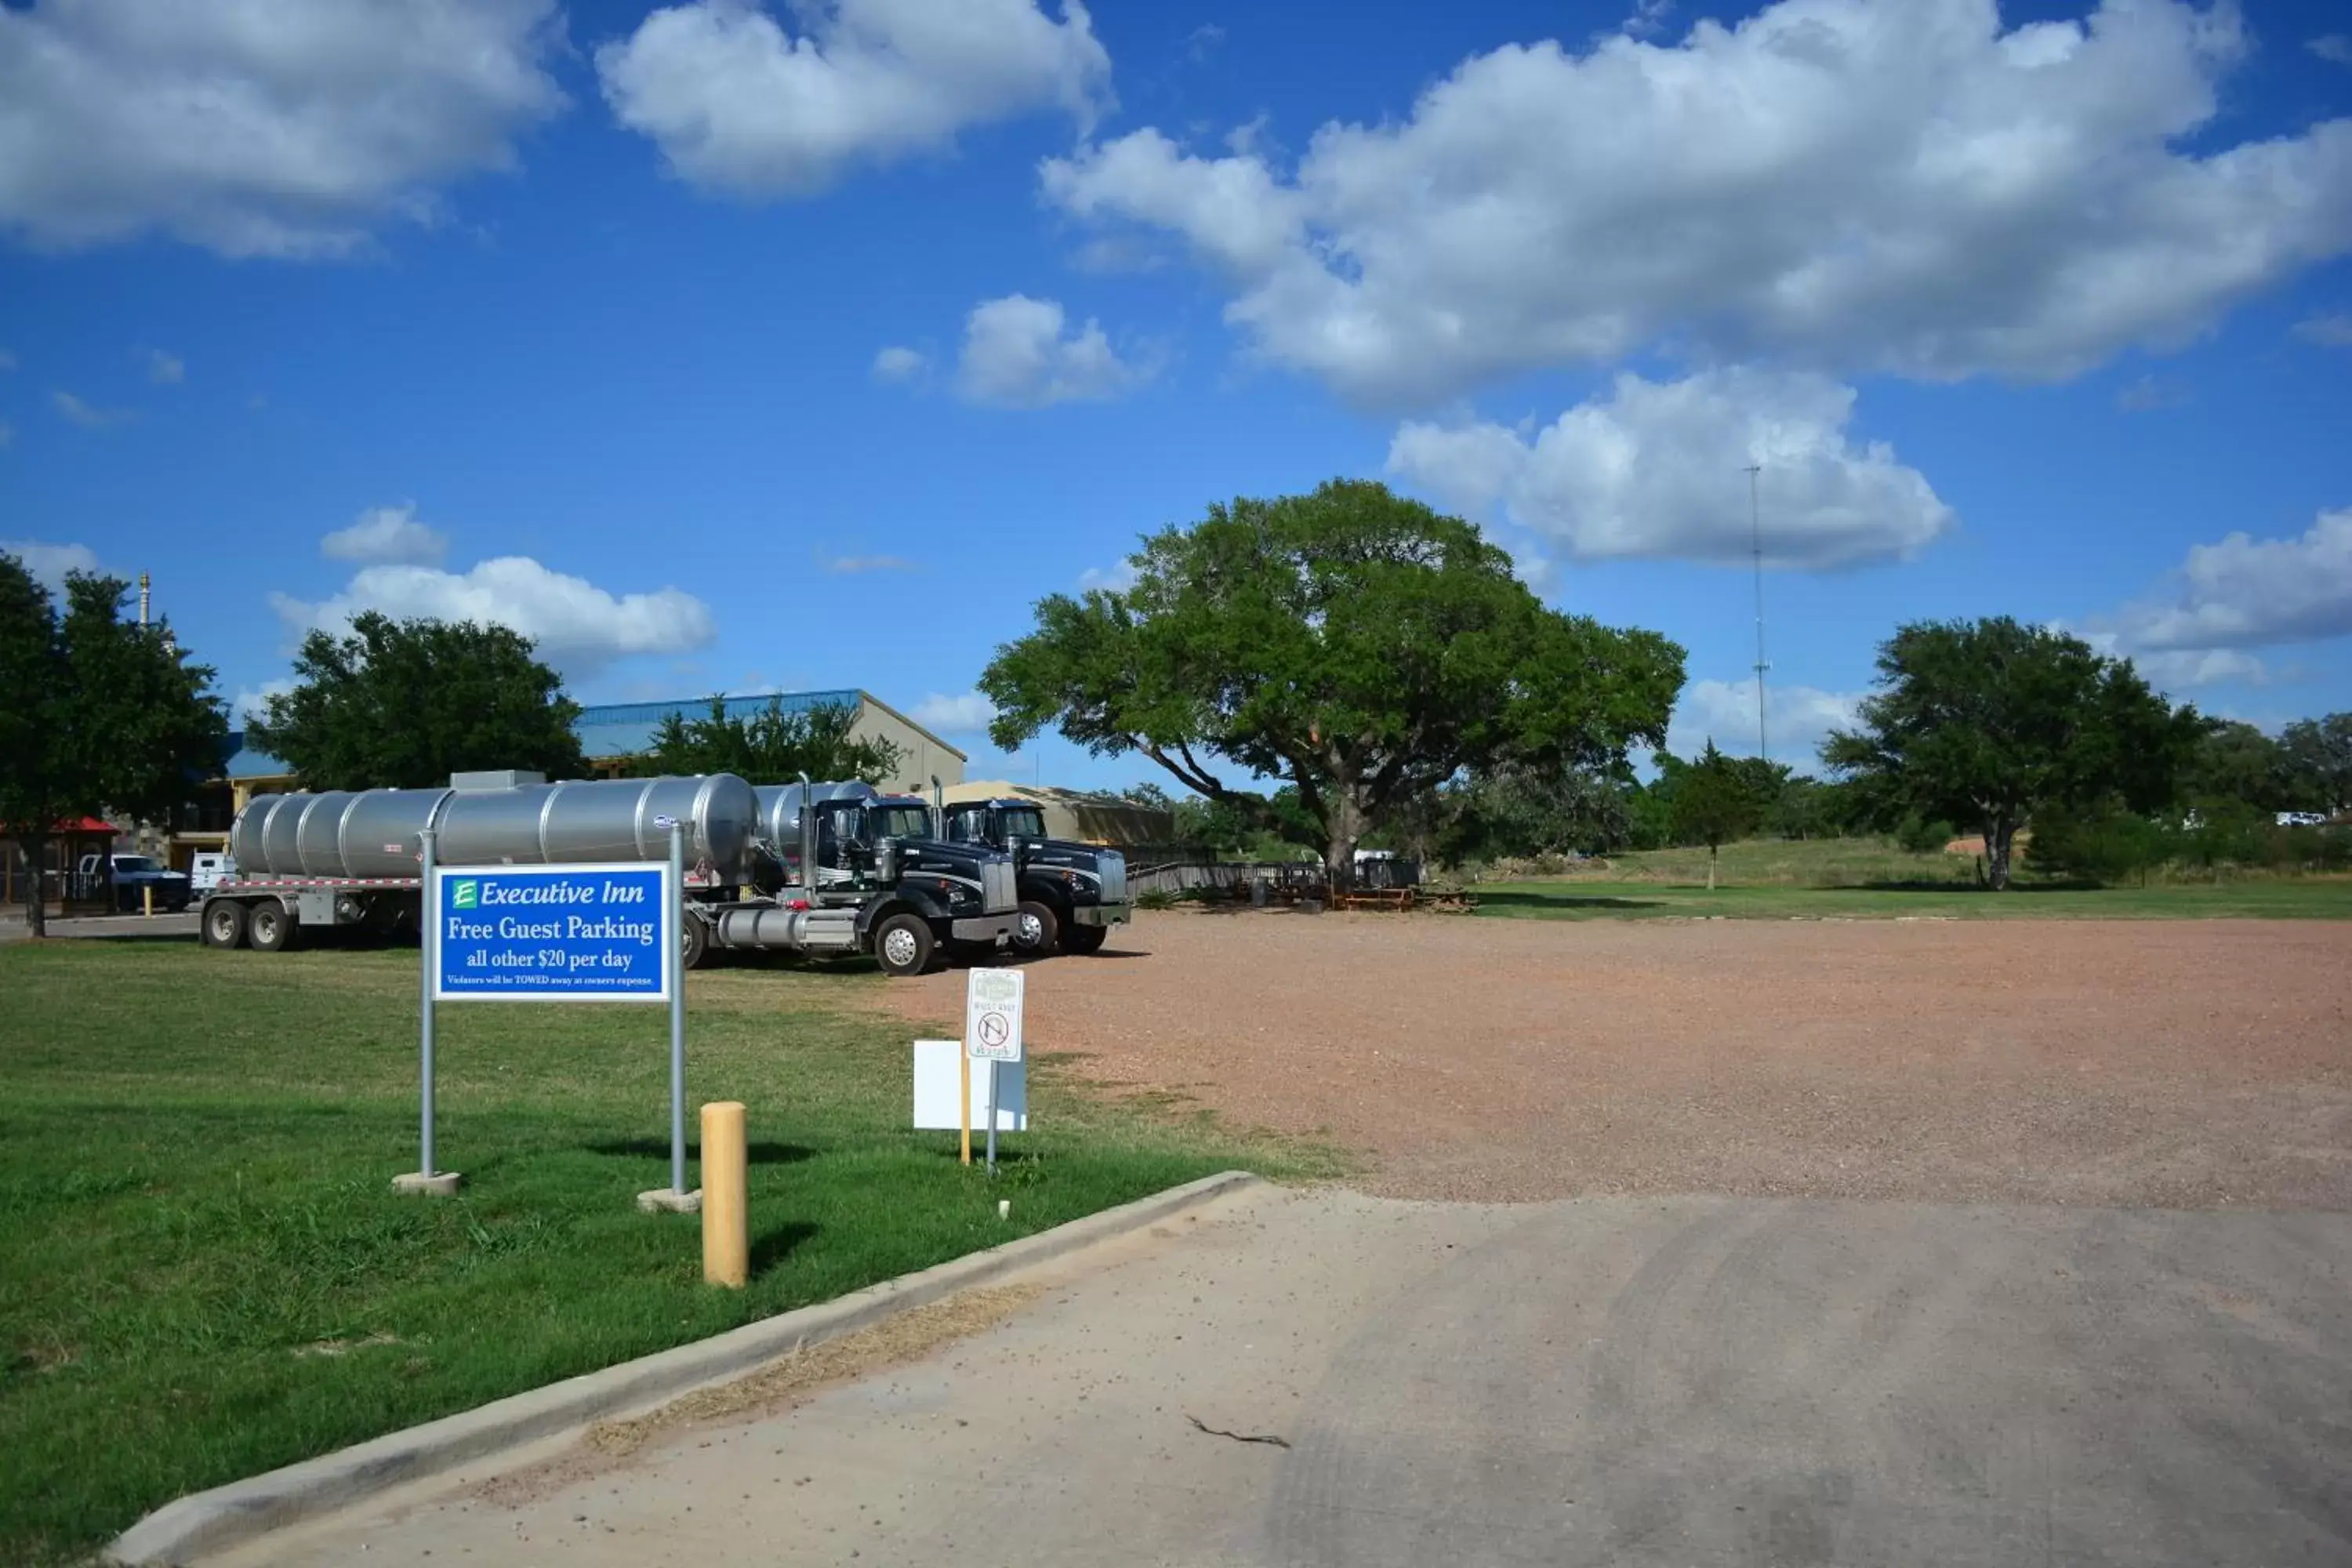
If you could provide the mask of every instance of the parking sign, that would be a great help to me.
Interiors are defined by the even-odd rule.
[[[1022,970],[974,968],[968,972],[967,1018],[964,1038],[967,1055],[975,1059],[1007,1062],[1023,1060],[1023,1018],[1025,976]]]

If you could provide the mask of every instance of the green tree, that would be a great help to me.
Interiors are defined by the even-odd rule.
[[[130,586],[121,579],[78,573],[68,574],[63,612],[16,557],[0,552],[0,816],[26,852],[28,924],[37,937],[46,931],[41,873],[54,826],[63,818],[111,812],[167,824],[188,797],[191,785],[217,768],[226,737],[223,705],[209,693],[214,671],[186,660],[165,625],[140,626],[122,616]]]
[[[748,714],[729,715],[723,696],[712,696],[707,714],[691,720],[672,712],[658,728],[651,751],[633,760],[630,770],[636,777],[730,773],[757,784],[790,783],[803,772],[814,781],[837,782],[856,779],[877,784],[898,770],[902,749],[886,738],[853,736],[858,709],[849,704],[820,704],[797,711],[786,711],[779,697]]]
[[[2287,725],[2280,740],[2286,793],[2293,795],[2293,808],[2336,814],[2352,810],[2352,712],[2339,712]]]
[[[2136,877],[2145,885],[2147,872],[2169,859],[2179,847],[2168,826],[2146,815],[2128,811],[2111,799],[2079,805],[2049,805],[2036,814],[2031,843],[2024,850],[2026,860],[2036,871],[2111,883]]]
[[[2178,773],[2206,727],[2192,707],[2176,710],[2146,684],[2127,660],[2107,659],[2069,634],[2000,617],[1970,622],[1922,622],[1903,626],[1878,651],[1879,690],[1862,703],[1860,730],[1834,732],[1822,750],[1826,763],[1860,782],[1878,805],[1979,826],[1985,839],[1988,880],[1996,890],[2009,887],[2015,837],[2040,808],[2117,796],[2127,810],[2152,810],[2172,799]]]
[[[1709,739],[1702,754],[1679,773],[1673,791],[1671,807],[1675,835],[1683,842],[1704,843],[1709,850],[1707,887],[1711,892],[1717,886],[1719,847],[1753,832],[1764,814],[1753,771],[1722,753]]]
[[[1170,528],[1144,541],[1132,588],[1042,600],[1034,633],[1000,648],[979,683],[999,710],[992,738],[1010,750],[1050,724],[1095,754],[1141,753],[1203,797],[1224,802],[1278,829],[1275,806],[1215,767],[1219,759],[1250,776],[1284,781],[1316,829],[1329,876],[1344,885],[1359,842],[1397,808],[1459,774],[1514,761],[1546,766],[1607,766],[1633,741],[1659,741],[1682,679],[1682,649],[1653,632],[1616,630],[1547,609],[1513,574],[1508,558],[1467,524],[1365,481],[1333,480],[1308,495],[1216,505],[1191,529]]]
[[[2198,742],[2182,766],[2179,791],[2189,799],[2233,800],[2271,813],[2287,807],[2288,759],[2283,747],[2253,725],[2239,721],[2213,721]]]
[[[265,714],[248,725],[249,743],[287,762],[305,788],[424,787],[443,784],[455,772],[506,769],[532,770],[558,779],[583,775],[587,765],[572,727],[581,710],[563,694],[560,675],[535,657],[532,640],[503,626],[417,618],[396,621],[373,610],[356,616],[342,637],[315,629],[305,639],[295,659],[296,686],[268,701]]]

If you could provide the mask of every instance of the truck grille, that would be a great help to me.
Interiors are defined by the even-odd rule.
[[[1097,860],[1100,879],[1100,900],[1107,904],[1125,903],[1128,898],[1126,865],[1123,855],[1110,851],[1098,851]]]
[[[1016,908],[1018,901],[1014,864],[1009,858],[1000,858],[984,863],[982,868],[984,913],[1008,913]]]

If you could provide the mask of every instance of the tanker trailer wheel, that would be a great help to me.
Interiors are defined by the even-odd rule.
[[[875,931],[874,951],[883,971],[895,978],[919,975],[929,967],[936,942],[928,921],[917,914],[900,913],[888,917]]]
[[[695,970],[702,963],[709,950],[709,928],[701,917],[689,911],[681,911],[681,946],[679,963],[683,970]]]
[[[257,952],[275,952],[289,950],[297,944],[297,922],[280,901],[266,899],[254,903],[247,914],[246,922],[249,947]]]
[[[1055,952],[1060,933],[1060,922],[1053,905],[1039,900],[1024,900],[1019,903],[1016,925],[1013,936],[1013,947],[1024,956],[1042,956]]]
[[[224,950],[233,950],[243,944],[247,934],[247,919],[245,906],[232,899],[215,899],[208,902],[202,914],[201,933],[203,945]]]
[[[1099,952],[1105,944],[1110,932],[1110,928],[1097,925],[1066,927],[1061,934],[1061,951],[1066,954],[1086,955]]]

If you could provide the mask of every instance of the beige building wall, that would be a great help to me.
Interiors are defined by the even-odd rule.
[[[881,782],[881,787],[889,792],[929,795],[931,779],[935,774],[946,787],[961,784],[967,761],[966,754],[867,693],[861,693],[860,711],[851,731],[852,738],[885,740],[898,749],[898,771]]]

